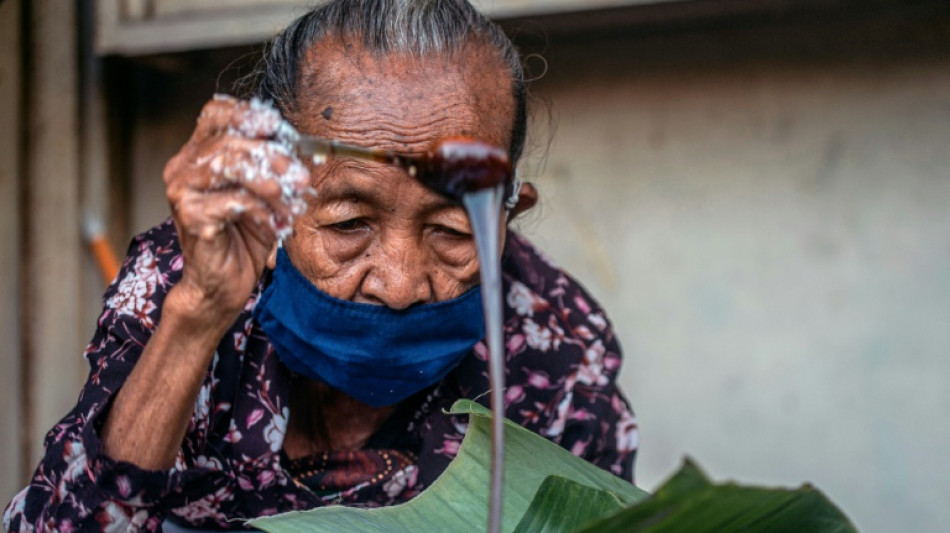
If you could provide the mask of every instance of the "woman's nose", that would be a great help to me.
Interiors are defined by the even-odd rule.
[[[411,246],[392,246],[385,252],[379,252],[361,285],[361,296],[372,303],[381,304],[393,309],[405,309],[413,305],[431,302],[433,294],[430,278],[427,273],[425,255]]]

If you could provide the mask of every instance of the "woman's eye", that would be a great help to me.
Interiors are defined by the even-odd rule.
[[[448,236],[460,238],[470,238],[471,234],[467,232],[447,226],[441,225],[437,225],[436,230],[441,233]]]
[[[368,227],[366,221],[360,218],[354,218],[330,224],[329,226],[338,232],[349,233],[359,231]]]

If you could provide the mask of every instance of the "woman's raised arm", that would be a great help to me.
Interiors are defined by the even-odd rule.
[[[305,209],[303,197],[309,187],[309,172],[294,155],[290,145],[296,132],[267,104],[217,97],[204,107],[193,136],[167,164],[164,174],[167,195],[180,242],[184,262],[182,280],[169,291],[162,309],[162,318],[108,414],[102,436],[105,452],[115,459],[129,462],[145,468],[156,469],[172,467],[206,370],[222,334],[232,325],[259,279],[279,236],[289,230],[292,217]]]
[[[207,374],[216,350],[245,325],[234,325],[255,287],[280,233],[288,231],[293,214],[302,210],[309,190],[309,172],[292,154],[290,144],[294,132],[275,110],[264,104],[217,97],[205,107],[192,138],[169,162],[164,175],[174,226],[165,223],[134,239],[123,268],[106,293],[97,330],[85,353],[91,372],[75,407],[46,435],[45,454],[28,486],[9,503],[2,520],[7,531],[37,531],[52,528],[63,531],[158,530],[178,486],[200,473],[201,468],[175,463],[184,441],[200,447],[201,435],[185,438],[191,420],[208,424],[194,408],[202,387],[215,380]]]

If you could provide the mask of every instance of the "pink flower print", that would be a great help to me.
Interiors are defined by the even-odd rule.
[[[512,354],[517,354],[521,352],[526,343],[524,335],[520,333],[515,333],[508,338],[506,342],[506,347],[507,353]]]
[[[527,382],[529,386],[540,389],[548,389],[551,385],[550,378],[546,372],[540,371],[529,371]]]
[[[414,465],[410,465],[405,468],[398,471],[394,474],[392,478],[383,485],[383,489],[390,498],[395,498],[401,494],[406,488],[415,484],[418,476],[418,468]]]
[[[246,420],[246,425],[249,430],[251,428],[263,418],[264,412],[264,408],[257,408],[251,412],[248,416]]]
[[[519,413],[523,420],[521,425],[534,425],[538,423],[541,414],[545,408],[544,404],[536,403],[535,406],[538,410],[534,410],[522,409]]]
[[[145,247],[137,258],[134,267],[134,271],[141,277],[147,281],[162,285],[165,285],[160,272],[158,269],[158,261],[150,249]]]
[[[95,372],[91,375],[90,380],[93,384],[97,385],[101,385],[101,376],[102,372],[108,368],[108,359],[103,357],[98,359],[95,363],[96,368]],[[88,356],[87,359],[88,362]]]
[[[106,307],[114,309],[118,315],[125,315],[137,317],[144,327],[154,330],[154,322],[150,314],[158,308],[151,300],[159,285],[164,285],[164,279],[161,273],[157,268],[157,261],[150,250],[145,249],[136,260],[134,267],[119,284],[115,293],[106,303]]]
[[[30,487],[27,487],[20,492],[13,498],[4,512],[2,520],[5,526],[9,524],[13,518],[13,516],[22,515],[25,509],[25,504],[27,493]]]
[[[86,470],[87,464],[87,458],[85,449],[81,441],[75,440],[71,440],[64,445],[63,450],[63,460],[68,465],[61,480],[65,483],[70,483],[81,478]]]
[[[237,478],[238,484],[241,489],[245,491],[250,491],[255,489],[255,486],[251,479],[243,475],[239,475]]]
[[[289,409],[285,407],[280,414],[276,413],[272,413],[272,418],[265,427],[264,432],[264,439],[270,446],[271,451],[276,453],[281,449],[284,438],[286,434],[287,422],[289,415]]]
[[[587,315],[587,319],[592,325],[600,331],[604,331],[607,327],[607,323],[606,319],[603,314],[598,312],[599,313],[592,313]]]
[[[570,420],[581,421],[585,421],[596,420],[596,415],[590,411],[584,408],[572,410],[570,416]]]
[[[443,444],[440,448],[435,451],[436,454],[444,455],[450,457],[455,457],[458,453],[461,442],[462,441],[450,438],[445,438]]]
[[[585,341],[595,340],[596,336],[590,329],[583,325],[582,325],[574,329],[574,331],[577,336]]]
[[[207,424],[211,410],[211,382],[206,382],[201,388],[195,405],[195,409],[193,415],[193,421],[197,422],[197,427],[202,427]]]
[[[618,452],[622,454],[630,453],[636,450],[638,446],[638,425],[636,419],[626,408],[622,413],[620,421],[616,424],[616,433],[615,435]]]
[[[507,388],[505,395],[505,402],[506,406],[522,401],[525,397],[524,387],[520,385],[515,385]]]
[[[54,440],[58,442],[64,438],[71,427],[70,422],[61,422],[55,426],[50,431],[47,435],[49,437],[53,437]],[[90,418],[94,415],[90,414],[87,414],[87,418]]]
[[[243,436],[239,430],[233,417],[230,421],[228,432],[224,437],[224,441],[234,444],[240,442]]]
[[[533,316],[535,310],[541,304],[531,290],[521,282],[516,281],[511,284],[511,287],[506,297],[506,301],[509,306],[514,309],[517,314],[521,316]]]
[[[172,271],[179,271],[183,269],[183,257],[180,253],[172,259],[170,263],[170,267]]]
[[[601,340],[598,340],[586,349],[583,361],[579,367],[576,376],[576,381],[589,385],[605,386],[609,380],[604,373],[603,356],[604,358],[605,349]]]
[[[276,479],[276,473],[272,470],[262,470],[257,476],[257,480],[259,485],[259,489],[264,489],[268,488],[273,485]]]
[[[133,517],[130,509],[117,502],[111,500],[106,502],[100,509],[96,516],[97,521],[101,527],[101,531],[111,533],[117,533],[129,531],[134,531],[132,522]]]
[[[539,325],[530,319],[526,319],[523,326],[523,330],[527,343],[531,348],[539,350],[543,352],[550,350],[551,346],[551,341],[552,335],[550,330]]]
[[[573,393],[568,391],[557,405],[556,416],[549,427],[543,431],[543,435],[550,438],[560,437],[563,433],[566,423],[568,419],[573,398]]]
[[[104,338],[98,346],[93,344],[92,342],[88,343],[82,354],[83,358],[88,361],[90,354],[99,349],[104,345]]]
[[[106,306],[116,310],[117,315],[125,315],[137,317],[145,328],[154,329],[154,322],[150,315],[158,307],[149,299],[155,291],[146,281],[136,277],[135,273],[130,272],[120,283],[115,294],[106,302]]]
[[[486,343],[484,341],[480,341],[473,347],[473,351],[478,358],[483,361],[488,361],[489,357],[489,350]]]
[[[234,332],[234,347],[237,352],[242,352],[245,350],[247,342],[247,335],[243,332]]]
[[[110,318],[114,318],[114,314],[112,310],[107,305],[102,312],[99,317],[97,321],[97,326],[102,327],[106,326],[106,324],[111,324]],[[89,354],[83,354],[87,361],[89,358]]]
[[[589,438],[585,440],[579,440],[575,442],[571,448],[571,453],[577,456],[583,456],[586,449],[589,446],[591,439]]]
[[[223,465],[220,460],[214,457],[210,457],[202,455],[198,455],[195,460],[195,466],[199,468],[204,468],[206,469],[219,471],[223,470]]]
[[[128,499],[131,494],[131,484],[127,475],[121,475],[116,478],[116,486],[120,494],[124,499]]]
[[[590,313],[590,307],[587,301],[583,297],[579,296],[575,296],[574,301],[576,306],[581,313],[588,314]]]
[[[559,349],[561,343],[565,338],[565,332],[558,324],[557,318],[553,315],[550,315],[548,322],[548,327],[551,332],[552,345],[555,350]]]
[[[222,487],[212,494],[208,494],[200,499],[192,501],[184,506],[171,510],[174,514],[190,522],[196,522],[202,520],[211,519],[216,520],[220,523],[225,523],[228,518],[225,514],[220,511],[223,503],[233,499],[233,495],[229,487]]]
[[[231,408],[231,404],[228,402],[222,402],[215,404],[214,413],[217,415],[221,413],[225,413],[229,412]]]
[[[245,304],[244,311],[252,311],[256,305],[258,301],[259,297],[259,293],[252,293],[249,297]]]
[[[174,469],[178,471],[183,471],[187,469],[187,464],[185,460],[184,453],[184,449],[180,447],[176,455]]]

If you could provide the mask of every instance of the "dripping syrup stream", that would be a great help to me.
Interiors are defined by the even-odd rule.
[[[488,532],[497,533],[501,532],[504,473],[504,359],[502,329],[503,314],[500,263],[500,230],[501,208],[505,188],[501,185],[467,193],[463,196],[462,201],[470,219],[477,248],[480,266],[481,286],[489,354],[490,400],[492,415],[492,447]]]

